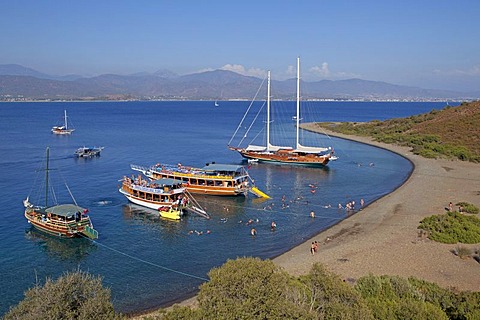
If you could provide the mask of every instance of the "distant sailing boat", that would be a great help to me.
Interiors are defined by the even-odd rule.
[[[98,232],[95,230],[88,214],[88,210],[77,205],[77,204],[67,185],[67,189],[74,203],[49,205],[48,201],[49,197],[49,167],[49,149],[47,146],[46,153],[45,184],[45,202],[44,206],[31,204],[28,196],[23,202],[25,209],[24,215],[28,222],[41,231],[57,236],[70,238],[74,237],[85,236],[94,239],[98,238]]]
[[[76,129],[70,128],[68,127],[67,114],[66,110],[64,110],[64,124],[61,126],[55,126],[51,128],[52,133],[62,135],[71,134]]]
[[[338,159],[334,155],[334,150],[330,147],[310,147],[301,145],[299,139],[300,115],[300,57],[297,60],[297,95],[296,116],[293,118],[296,122],[296,144],[295,148],[287,146],[275,146],[270,143],[270,70],[268,73],[267,96],[266,142],[265,146],[249,145],[245,148],[228,146],[230,150],[239,152],[244,158],[255,161],[288,164],[312,166],[326,166],[330,161]]]

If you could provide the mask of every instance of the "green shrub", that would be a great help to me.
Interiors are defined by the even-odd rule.
[[[458,202],[460,203],[456,203],[455,205],[463,208],[462,211],[463,212],[469,213],[472,214],[478,214],[480,210],[479,208],[474,205],[467,202]]]
[[[336,275],[327,270],[323,265],[316,263],[312,267],[308,275],[299,278],[300,282],[308,289],[310,299],[310,309],[315,311],[319,319],[350,319],[354,320],[369,319],[373,319],[372,314],[366,303],[359,293],[354,290],[351,286],[344,282]]]
[[[314,315],[300,305],[295,304],[288,298],[289,294],[291,277],[285,272],[280,269],[269,260],[263,261],[257,258],[242,258],[235,260],[229,260],[221,267],[212,269],[209,273],[210,281],[201,286],[198,298],[200,312],[203,319],[293,319],[297,318],[308,319],[313,319]]]
[[[480,243],[480,220],[474,216],[463,215],[457,212],[448,212],[447,214],[435,215],[422,219],[418,228],[427,231],[429,235],[428,237],[432,240],[443,243]]]
[[[92,276],[82,271],[75,271],[77,272],[66,273],[55,281],[48,278],[43,286],[38,285],[26,291],[24,300],[10,310],[4,317],[4,319],[94,319],[116,319],[122,317],[119,315],[115,315],[112,303],[110,301],[110,290],[103,287],[101,283],[101,278]]]
[[[416,288],[414,284],[408,280],[395,276],[376,276],[370,275],[360,278],[356,283],[355,288],[362,296],[366,300],[374,315],[375,319],[448,319],[446,314],[439,305],[426,301],[423,292]]]
[[[438,158],[439,154],[433,150],[422,147],[419,146],[419,147],[412,149],[412,152],[426,158],[433,159],[434,159]]]

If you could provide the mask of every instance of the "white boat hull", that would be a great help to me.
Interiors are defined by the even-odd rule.
[[[158,203],[141,199],[140,199],[129,194],[125,192],[121,189],[119,189],[119,192],[123,194],[129,201],[135,204],[146,207],[151,209],[158,210],[162,207],[171,207],[171,204],[163,203]]]

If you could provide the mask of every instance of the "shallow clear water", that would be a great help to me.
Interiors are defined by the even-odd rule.
[[[63,273],[79,268],[103,277],[104,285],[111,287],[114,306],[120,312],[139,311],[162,305],[194,293],[207,276],[209,270],[239,256],[275,257],[348,216],[336,206],[354,199],[358,205],[362,197],[367,204],[392,191],[407,178],[412,168],[410,163],[400,156],[378,148],[344,140],[304,132],[306,139],[322,138],[323,144],[333,146],[339,159],[324,169],[262,164],[252,165],[249,171],[259,188],[273,198],[265,201],[252,197],[196,197],[212,216],[210,220],[191,215],[178,222],[159,219],[155,212],[130,204],[118,191],[120,178],[133,173],[129,164],[150,165],[158,162],[199,166],[212,161],[219,163],[242,163],[240,155],[225,148],[247,107],[248,102],[221,102],[217,109],[212,102],[91,102],[87,103],[0,103],[0,133],[3,155],[0,159],[1,179],[0,267],[2,274],[0,293],[0,315],[24,298],[23,292],[34,285],[38,278],[42,283],[46,277],[56,278]],[[96,243],[86,239],[60,239],[46,235],[31,228],[24,218],[22,200],[29,194],[32,202],[42,195],[31,185],[41,180],[46,146],[50,146],[52,177],[60,184],[66,181],[79,205],[88,208],[93,222],[100,235]],[[363,121],[407,116],[442,108],[442,103],[393,103],[319,102],[312,105],[321,117],[318,121]],[[51,127],[60,123],[65,108],[76,131],[70,136],[57,136],[50,133]],[[84,146],[105,146],[100,157],[91,159],[77,159],[72,155],[77,147]],[[248,219],[259,220],[253,224],[258,233],[254,239],[249,235],[250,227],[245,224]],[[275,232],[270,232],[270,223],[274,220],[278,226]],[[69,202],[58,189],[59,202]],[[311,210],[316,212],[315,220],[308,217]],[[316,192],[312,194],[310,185],[315,185]],[[291,123],[285,130],[295,130]],[[295,103],[284,103],[291,109]]]

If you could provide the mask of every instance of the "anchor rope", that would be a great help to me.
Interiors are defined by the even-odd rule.
[[[209,279],[191,274],[184,272],[176,270],[145,260],[131,255],[99,242],[82,235],[82,236],[96,244],[97,244],[107,249],[137,261],[168,271],[175,273],[192,278],[204,281],[209,281]]]

